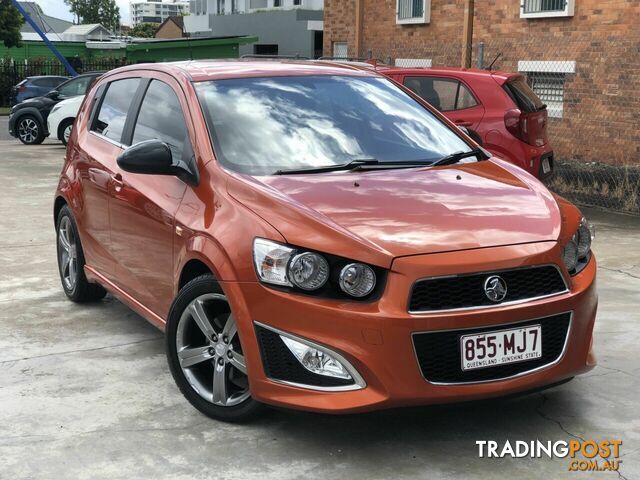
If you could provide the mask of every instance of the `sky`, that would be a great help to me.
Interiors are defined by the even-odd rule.
[[[69,10],[68,6],[64,2],[63,0],[35,0],[47,15],[71,21],[73,17]],[[130,24],[129,17],[129,0],[116,0],[120,10],[121,22],[124,24]]]

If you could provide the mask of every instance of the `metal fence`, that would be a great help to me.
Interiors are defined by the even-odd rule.
[[[54,75],[65,76],[69,75],[63,65],[58,60],[44,59],[15,60],[8,58],[0,58],[0,107],[8,107],[11,103],[11,89],[21,81],[29,76],[50,75]],[[74,58],[70,61],[78,73],[82,73],[94,71],[106,71],[126,64],[126,59],[112,58],[94,59],[90,61]]]

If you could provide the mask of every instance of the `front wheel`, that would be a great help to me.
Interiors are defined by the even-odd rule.
[[[66,146],[69,140],[71,133],[74,120],[73,118],[69,119],[66,119],[61,122],[58,128],[58,139]]]
[[[209,417],[219,420],[231,422],[239,422],[251,419],[261,412],[263,406],[251,397],[244,354],[231,308],[219,285],[211,275],[203,275],[187,283],[181,290],[172,305],[166,327],[166,350],[169,366],[176,383],[187,400],[196,408]]]
[[[32,145],[41,144],[45,138],[44,129],[42,124],[34,115],[25,115],[17,120],[17,126],[16,130],[18,139],[23,143],[27,145]]]

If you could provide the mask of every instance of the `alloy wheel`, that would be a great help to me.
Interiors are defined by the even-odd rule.
[[[237,326],[226,297],[220,294],[208,293],[195,298],[182,313],[177,327],[176,340],[176,348],[180,366],[185,377],[191,386],[202,398],[215,405],[229,407],[237,405],[247,400],[250,396],[245,360],[237,332]]]
[[[77,280],[77,244],[70,218],[66,216],[61,219],[58,234],[58,247],[59,267],[65,287],[69,290],[73,290]]]
[[[26,118],[19,122],[18,133],[21,139],[26,143],[31,143],[35,141],[39,134],[39,127],[35,120],[30,118]]]

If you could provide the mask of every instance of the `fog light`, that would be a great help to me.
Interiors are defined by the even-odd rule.
[[[292,339],[284,335],[280,335],[281,339],[300,363],[308,370],[316,374],[343,379],[350,380],[353,378],[347,370],[344,365],[335,358],[326,352],[315,348]]]

